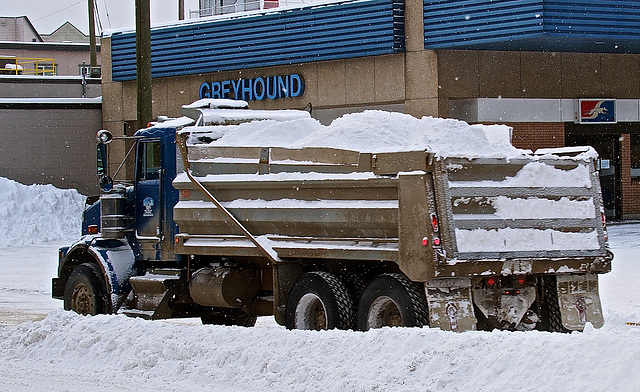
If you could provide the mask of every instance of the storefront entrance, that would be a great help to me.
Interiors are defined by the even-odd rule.
[[[614,125],[589,125],[567,124],[566,128],[565,142],[566,146],[581,146],[588,145],[593,147],[599,153],[598,167],[600,174],[600,179],[604,206],[607,219],[617,220],[621,219],[621,194],[620,189],[621,181],[620,177],[621,171],[621,164],[619,144],[620,135],[625,132],[618,124]]]

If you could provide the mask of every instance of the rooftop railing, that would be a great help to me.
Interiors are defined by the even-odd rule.
[[[40,58],[24,58],[12,56],[0,56],[0,75],[34,75],[38,76],[51,75],[55,75],[56,72],[54,59]]]

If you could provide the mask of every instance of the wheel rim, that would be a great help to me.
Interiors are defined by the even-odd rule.
[[[71,300],[71,309],[76,312],[80,314],[85,315],[94,314],[94,307],[93,294],[89,286],[83,283],[80,283],[74,288],[73,293]]]
[[[386,296],[382,296],[375,299],[371,304],[367,320],[369,328],[379,328],[387,326],[392,327],[400,327],[405,325],[399,308],[395,301],[391,298]]]
[[[326,316],[327,312],[323,302],[316,294],[310,293],[306,293],[299,301],[296,307],[295,316],[295,328],[298,329],[323,330],[328,329]]]

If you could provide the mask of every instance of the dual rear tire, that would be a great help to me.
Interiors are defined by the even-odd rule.
[[[380,275],[371,281],[363,290],[363,284],[352,284],[353,279],[343,278],[327,272],[311,272],[303,275],[293,286],[286,305],[285,322],[288,329],[324,330],[329,329],[356,329],[365,331],[371,328],[392,327],[420,327],[428,325],[428,308],[423,286],[410,280],[402,274],[394,273]]]

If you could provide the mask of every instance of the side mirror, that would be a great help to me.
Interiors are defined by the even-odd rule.
[[[113,139],[113,137],[112,133],[107,130],[99,130],[96,135],[96,138],[99,144],[106,144],[110,143]]]

